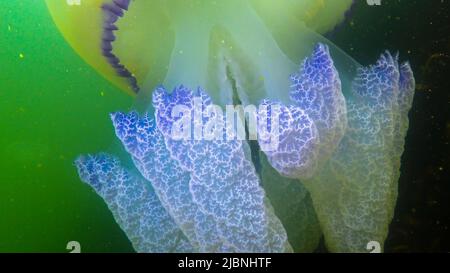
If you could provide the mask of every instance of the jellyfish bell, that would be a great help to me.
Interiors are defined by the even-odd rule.
[[[223,1],[175,0],[168,1],[118,0],[97,0],[83,1],[78,5],[70,5],[65,1],[46,0],[47,4],[53,19],[66,40],[84,60],[108,80],[130,95],[139,95],[142,101],[146,101],[155,86],[162,83],[170,90],[181,84],[194,88],[201,86],[209,90],[214,101],[223,104],[233,102],[233,98],[237,98],[242,103],[257,103],[263,98],[272,98],[287,102],[289,89],[289,76],[303,59],[310,53],[314,45],[320,42],[328,44],[334,58],[344,86],[349,73],[359,66],[356,62],[320,34],[332,29],[343,20],[345,12],[354,2],[350,0],[337,1],[329,0],[284,0],[280,1],[262,0],[231,0]]]

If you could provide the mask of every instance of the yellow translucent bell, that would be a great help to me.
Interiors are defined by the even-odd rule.
[[[116,40],[112,42],[114,55],[118,56],[122,64],[129,70],[140,85],[149,81],[153,84],[158,84],[163,82],[168,71],[177,33],[177,29],[174,24],[176,14],[171,12],[176,5],[182,7],[183,17],[188,21],[190,14],[197,17],[200,11],[210,21],[228,5],[232,12],[232,5],[236,5],[235,0],[168,0],[131,0],[128,10],[116,23],[118,28],[115,32]],[[101,5],[110,3],[114,0],[46,0],[48,8],[56,25],[64,37],[77,53],[91,66],[108,80],[121,89],[131,95],[135,93],[125,78],[118,76],[115,70],[102,54],[101,47],[105,15]],[[312,30],[321,33],[327,32],[343,19],[345,11],[351,6],[353,0],[239,0],[241,4],[247,2],[258,15],[282,50],[290,51],[289,39],[285,39],[286,27],[302,23]],[[231,13],[224,13],[227,20],[241,20],[245,23],[245,18],[237,18]]]

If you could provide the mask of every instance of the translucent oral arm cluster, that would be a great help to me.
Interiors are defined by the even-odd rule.
[[[183,169],[191,173],[189,187],[195,203],[199,206],[201,210],[215,219],[220,236],[226,241],[228,245],[240,252],[284,252],[290,250],[285,231],[265,197],[264,190],[260,187],[260,183],[252,162],[248,160],[245,152],[246,148],[242,140],[227,140],[224,127],[220,130],[219,139],[205,140],[206,126],[211,119],[215,119],[216,125],[225,123],[222,117],[207,114],[207,109],[211,104],[211,100],[205,92],[199,90],[195,93],[188,89],[181,86],[169,94],[162,88],[157,89],[154,93],[153,101],[157,125],[165,137],[166,145],[170,151],[172,158],[178,162]],[[199,125],[201,137],[197,140],[191,136],[183,140],[174,139],[172,134],[175,123],[183,118],[183,116],[173,116],[173,107],[182,105],[189,109],[187,116],[194,117],[196,110],[201,112],[200,120],[194,119],[194,126]],[[199,99],[199,109],[194,110],[195,99]]]
[[[117,136],[121,141],[127,151],[132,157],[135,165],[140,172],[147,180],[151,181],[152,185],[161,201],[163,205],[186,235],[191,243],[197,251],[204,252],[218,252],[224,247],[222,242],[217,234],[214,219],[201,211],[198,205],[194,202],[190,192],[189,183],[190,176],[187,172],[182,170],[175,161],[170,158],[169,151],[166,149],[162,135],[158,130],[153,120],[147,115],[140,117],[135,111],[128,114],[120,113],[115,113],[111,115],[112,120]]]
[[[279,139],[279,145],[277,149],[271,150],[265,148],[266,144],[264,140],[259,139],[259,143],[266,154],[271,165],[284,176],[292,178],[310,178],[316,171],[318,167],[324,164],[334,151],[344,134],[347,122],[345,100],[341,90],[341,86],[338,73],[334,65],[327,46],[319,43],[314,49],[312,55],[304,60],[298,73],[291,76],[292,84],[290,94],[292,105],[286,106],[277,102],[265,100],[261,105],[269,105],[272,109],[277,105],[279,110],[275,115],[258,115],[272,119],[269,124],[279,121],[279,130],[274,130],[276,135],[271,136]],[[270,136],[263,135],[263,139],[270,139]],[[259,132],[267,131],[263,129]]]
[[[119,160],[106,154],[100,154],[96,155],[91,155],[81,156],[75,161],[80,178],[94,189],[98,195],[102,197],[113,214],[115,219],[124,232],[126,233],[136,251],[141,252],[189,252],[193,251],[192,246],[170,216],[162,206],[158,198],[152,188],[147,181],[138,175],[135,175],[121,166]]]
[[[283,122],[291,120],[284,115],[280,119],[280,143],[289,136],[291,151],[301,153],[296,157],[288,154],[282,145],[276,151],[266,152],[270,164],[283,176],[300,178],[310,192],[329,250],[339,252],[353,251],[358,252],[366,251],[367,242],[378,241],[382,246],[387,234],[388,226],[391,220],[397,195],[397,182],[399,177],[400,159],[408,126],[408,112],[411,106],[415,85],[413,74],[408,63],[398,65],[398,57],[385,52],[374,66],[359,68],[353,81],[351,93],[347,97],[345,102],[340,90],[339,77],[325,46],[319,44],[315,49],[312,57],[305,59],[298,75],[292,76],[293,84],[290,96],[296,106],[302,110],[317,128],[318,142],[309,145],[313,152],[306,153],[294,143],[306,143],[312,138],[303,136],[294,130],[284,130]],[[305,173],[303,166],[298,159],[305,157],[304,161],[318,162],[316,170]]]
[[[397,182],[399,177],[400,158],[403,151],[404,140],[408,126],[408,112],[411,106],[415,85],[413,75],[409,65],[405,63],[399,66],[397,57],[385,52],[375,65],[360,69],[354,81],[352,96],[347,99],[348,111],[348,129],[336,152],[328,163],[308,184],[313,197],[314,202],[329,249],[336,252],[349,251],[361,252],[366,250],[367,242],[372,241],[378,241],[382,246],[387,235],[389,224],[392,218],[397,196]]]

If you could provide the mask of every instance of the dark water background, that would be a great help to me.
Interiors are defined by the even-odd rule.
[[[116,224],[104,203],[85,185],[80,182],[72,162],[78,153],[95,152],[109,149],[114,141],[107,112],[127,109],[132,103],[132,99],[113,87],[82,61],[64,41],[51,21],[43,1],[27,0],[0,1],[0,218],[0,252],[64,252],[68,241],[75,240],[81,243],[83,252],[131,252],[132,248],[126,237]],[[418,86],[410,116],[410,127],[403,156],[397,208],[386,244],[386,252],[450,252],[450,151],[449,147],[450,131],[450,47],[449,0],[383,0],[381,6],[368,6],[365,0],[358,0],[348,19],[328,37],[362,64],[372,64],[384,49],[399,51],[402,60],[409,60],[415,73]]]

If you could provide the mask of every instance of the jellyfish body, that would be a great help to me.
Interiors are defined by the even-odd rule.
[[[397,57],[386,53],[375,66],[364,68],[321,35],[340,22],[354,1],[348,0],[233,0],[211,1],[189,0],[91,0],[72,6],[63,1],[47,0],[47,4],[56,24],[66,39],[82,58],[106,78],[126,92],[137,97],[145,115],[116,113],[112,117],[116,133],[140,174],[107,181],[111,176],[100,176],[102,183],[124,188],[123,183],[130,180],[138,193],[143,191],[142,184],[149,183],[153,191],[151,200],[122,197],[117,199],[98,189],[98,175],[104,174],[103,165],[113,165],[113,175],[128,173],[107,155],[81,157],[77,162],[81,178],[92,186],[108,203],[117,221],[130,237],[138,251],[263,252],[314,251],[323,232],[328,249],[335,252],[364,251],[368,241],[384,241],[395,204],[401,154],[408,125],[407,115],[412,102],[414,80],[409,64],[399,64]],[[270,151],[253,149],[245,142],[216,143],[173,142],[165,130],[171,122],[169,113],[173,103],[189,104],[198,87],[205,88],[205,103],[280,106],[282,110],[278,116],[287,124],[277,136],[281,139],[279,148]],[[158,208],[160,219],[127,225],[128,214],[151,203]],[[159,249],[154,243],[178,233],[178,239]],[[125,202],[130,210],[117,210],[119,202]],[[166,89],[154,88],[161,83]],[[259,138],[259,143],[262,148],[265,143]],[[142,247],[141,241],[150,242]]]

